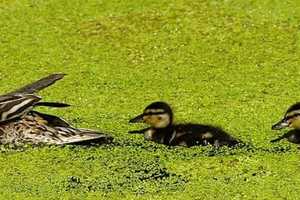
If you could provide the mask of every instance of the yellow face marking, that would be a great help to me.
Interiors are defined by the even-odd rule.
[[[167,127],[170,123],[170,118],[168,114],[160,114],[158,115],[146,115],[143,117],[143,121],[147,124],[148,124],[152,127],[159,128],[163,128]]]
[[[288,121],[290,122],[289,127],[292,128],[296,129],[300,129],[300,116],[296,117],[295,117]]]

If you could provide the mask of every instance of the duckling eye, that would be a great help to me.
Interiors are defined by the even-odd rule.
[[[157,119],[160,120],[163,118],[160,116],[158,116]]]

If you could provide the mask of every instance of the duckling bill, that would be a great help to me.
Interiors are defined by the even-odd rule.
[[[103,143],[112,141],[112,137],[94,130],[75,128],[59,117],[35,111],[32,109],[37,106],[59,107],[66,107],[70,105],[58,102],[40,102],[41,98],[35,94],[37,92],[53,84],[64,77],[64,74],[53,74],[48,76],[7,94],[0,96],[0,144],[12,144],[17,146],[21,146],[25,144],[32,144],[36,145],[45,144],[54,144],[58,145],[69,144],[80,144]]]
[[[129,133],[143,134],[146,140],[154,141],[154,142],[171,146],[184,146],[188,147],[198,145],[212,145],[216,147],[223,146],[233,146],[238,145],[239,141],[232,137],[230,135],[220,128],[209,125],[186,123],[188,124],[173,124],[173,113],[171,107],[167,103],[163,102],[154,102],[146,107],[143,113],[133,118],[128,122],[133,123],[145,123],[151,126],[145,129],[139,130],[130,131]]]

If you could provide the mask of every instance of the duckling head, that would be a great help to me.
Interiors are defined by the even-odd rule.
[[[287,111],[283,119],[277,123],[272,126],[272,130],[279,130],[286,127],[292,128],[300,130],[300,103],[295,103],[297,104],[292,105]]]
[[[167,103],[163,102],[154,102],[149,105],[144,109],[143,113],[137,116],[129,121],[131,123],[138,123],[140,122],[145,123],[149,125],[154,128],[165,128],[171,125],[173,121],[173,113],[171,108]]]

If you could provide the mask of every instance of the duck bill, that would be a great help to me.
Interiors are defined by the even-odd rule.
[[[289,126],[289,123],[284,119],[280,121],[272,126],[272,130],[280,130],[281,129]]]
[[[144,114],[141,114],[139,115],[134,118],[129,120],[129,123],[139,123],[143,122],[143,120]]]

